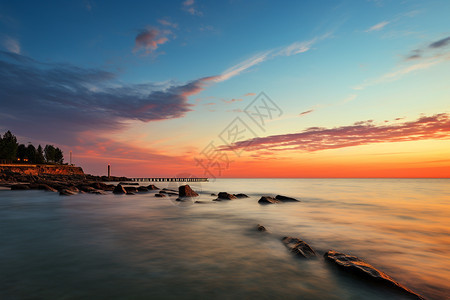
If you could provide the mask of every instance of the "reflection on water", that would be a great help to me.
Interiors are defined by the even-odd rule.
[[[129,196],[111,194],[104,196],[86,194],[64,197],[41,191],[0,191],[0,299],[38,298],[42,299],[73,298],[117,299],[180,298],[188,299],[209,298],[228,299],[232,298],[347,299],[402,299],[390,291],[382,290],[345,274],[319,259],[310,261],[300,260],[290,254],[280,241],[282,236],[290,235],[302,238],[321,254],[330,249],[358,256],[389,274],[401,283],[431,299],[445,299],[449,294],[450,262],[448,258],[450,251],[450,199],[449,194],[450,180],[332,179],[224,179],[191,187],[201,191],[200,200],[209,201],[215,198],[209,194],[223,191],[248,194],[250,198],[230,201],[178,206],[174,199],[153,197],[154,192]],[[261,206],[257,202],[260,196],[281,194],[300,198],[303,202]],[[257,223],[263,224],[271,233],[265,234],[254,230]]]

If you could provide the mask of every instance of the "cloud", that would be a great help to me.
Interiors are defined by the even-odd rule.
[[[4,48],[9,51],[16,54],[20,54],[21,52],[21,47],[19,42],[15,39],[8,36],[7,36],[3,39],[2,43]]]
[[[144,50],[144,54],[149,54],[155,50],[161,45],[168,41],[167,35],[171,31],[164,31],[162,32],[156,28],[149,27],[143,30],[136,36],[135,41],[135,46],[132,53],[140,52],[138,51]]]
[[[307,114],[311,113],[315,110],[313,109],[311,109],[300,113],[299,116],[303,116]]]
[[[252,67],[257,65],[267,60],[275,58],[279,56],[289,56],[298,54],[303,53],[311,49],[311,46],[319,41],[320,41],[331,36],[331,33],[327,33],[321,36],[316,37],[308,41],[299,42],[295,42],[285,47],[278,48],[259,53],[240,63],[226,70],[221,74],[217,76],[213,79],[215,82],[219,82],[227,80],[244,72]]]
[[[440,48],[445,46],[449,44],[450,44],[450,36],[445,38],[444,38],[434,42],[429,45],[430,48]]]
[[[369,80],[367,80],[362,84],[352,88],[356,90],[361,90],[367,87],[382,83],[395,81],[410,73],[420,70],[426,69],[439,63],[446,59],[440,59],[434,58],[428,60],[419,62],[412,65],[406,66],[391,72],[385,74],[377,78]]]
[[[188,12],[192,15],[202,16],[204,14],[200,11],[199,11],[195,8],[194,7],[194,0],[187,0],[182,3],[183,7],[184,10]]]
[[[237,142],[230,147],[223,147],[222,150],[230,150],[245,149],[249,151],[258,150],[276,151],[293,150],[299,150],[307,152],[311,152],[379,143],[412,141],[432,139],[450,139],[450,115],[446,113],[442,113],[431,116],[424,116],[414,121],[384,125],[377,125],[371,120],[356,123],[352,125],[332,128],[312,127],[298,133],[277,135],[256,138],[244,141]]]
[[[86,0],[84,1],[84,5],[87,11],[91,12],[92,10],[92,3],[90,1]]]
[[[228,104],[232,104],[231,103],[243,101],[243,99],[238,98],[234,98],[229,100],[223,99],[222,100],[222,101]]]
[[[384,21],[382,22],[381,22],[377,24],[373,25],[373,26],[366,30],[364,31],[367,32],[378,31],[382,29],[391,22],[387,21]]]
[[[243,96],[252,96],[256,95],[256,93],[247,93]]]
[[[178,28],[178,24],[177,23],[173,23],[164,19],[161,19],[157,21],[162,25],[174,28]]]
[[[7,126],[12,129],[48,140],[61,139],[69,143],[71,139],[83,132],[90,131],[111,131],[123,129],[131,121],[139,121],[146,122],[178,118],[183,117],[187,112],[192,111],[193,104],[188,103],[188,97],[202,91],[210,81],[209,77],[197,79],[186,83],[178,84],[172,82],[164,83],[122,84],[117,79],[116,74],[98,69],[87,69],[65,64],[57,64],[41,63],[24,56],[0,51],[0,103],[1,111],[0,126]]]

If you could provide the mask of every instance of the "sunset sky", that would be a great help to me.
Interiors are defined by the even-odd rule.
[[[54,144],[62,149],[68,162],[69,151],[73,151],[73,162],[91,174],[104,175],[110,163],[113,175],[136,177],[173,177],[183,173],[187,176],[210,177],[450,177],[450,1],[379,0],[343,1],[214,1],[198,0],[176,1],[0,1],[0,133],[11,130],[21,143]]]

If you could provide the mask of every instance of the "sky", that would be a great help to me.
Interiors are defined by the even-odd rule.
[[[110,163],[112,175],[135,177],[267,177],[271,178],[398,177],[450,177],[450,2],[433,0],[283,1],[247,0],[212,1],[198,0],[174,1],[111,1],[75,0],[71,1],[0,1],[0,133],[11,130],[21,143],[52,144],[63,149],[67,163],[72,150],[72,162],[90,174],[105,175]]]

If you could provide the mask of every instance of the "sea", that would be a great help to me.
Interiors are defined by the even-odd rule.
[[[161,198],[153,196],[157,191],[127,195],[115,195],[110,192],[106,195],[84,194],[61,196],[56,193],[35,190],[23,191],[0,190],[0,299],[384,299],[406,299],[400,294],[345,272],[323,259],[323,254],[330,249],[358,257],[388,274],[397,281],[427,299],[450,299],[450,179],[218,179],[207,182],[189,182],[191,188],[201,194],[192,201],[176,202],[176,196]],[[317,259],[302,259],[290,253],[280,240],[285,236],[297,237],[308,243],[318,254]],[[278,194],[296,198],[302,202],[259,205],[260,196],[274,196]],[[245,193],[249,198],[212,202],[218,192]],[[156,182],[159,188],[177,189],[184,183]],[[268,232],[257,232],[257,223],[265,226]]]

